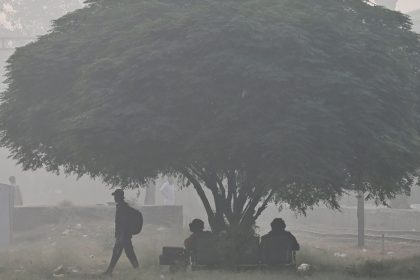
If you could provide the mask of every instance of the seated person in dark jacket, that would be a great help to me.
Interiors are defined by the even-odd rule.
[[[200,219],[194,219],[189,225],[190,231],[193,233],[184,241],[185,249],[188,251],[193,251],[197,249],[197,244],[200,240],[201,239],[211,238],[213,236],[211,232],[207,231],[204,231],[204,222]]]
[[[298,251],[300,247],[295,237],[289,232],[285,230],[286,226],[284,220],[280,218],[277,218],[272,221],[271,226],[272,230],[267,234],[262,237],[260,247],[261,257],[262,263],[270,265],[289,264],[293,262],[293,252]]]

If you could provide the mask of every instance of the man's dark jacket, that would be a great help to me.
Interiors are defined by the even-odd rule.
[[[278,240],[281,236],[281,240],[285,243],[281,245],[283,245],[285,249],[294,251],[298,251],[300,249],[300,245],[298,244],[297,240],[293,234],[287,231],[283,230],[278,230],[280,231],[272,231],[262,237],[261,242],[262,245],[269,244]]]
[[[129,216],[130,206],[125,202],[119,202],[116,207],[115,226],[115,238],[118,239],[130,239],[132,238],[132,234],[130,233]]]
[[[294,261],[294,251],[299,251],[300,247],[296,239],[290,232],[283,230],[273,231],[262,237],[260,247],[260,258],[263,264],[270,265],[275,265],[292,264]]]

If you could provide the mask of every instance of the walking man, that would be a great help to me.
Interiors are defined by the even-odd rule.
[[[112,194],[116,203],[115,230],[115,239],[116,239],[111,260],[109,266],[104,275],[111,275],[121,255],[124,249],[126,255],[135,269],[139,267],[138,261],[134,251],[131,239],[132,239],[132,234],[130,231],[130,207],[124,200],[124,192],[122,189],[118,189]]]

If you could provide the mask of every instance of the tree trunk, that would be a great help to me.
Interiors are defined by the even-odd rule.
[[[357,199],[357,209],[358,229],[358,247],[362,249],[365,245],[365,208],[364,210],[365,204],[364,193],[360,191],[356,197]]]
[[[202,202],[205,209],[208,217],[208,221],[212,231],[217,227],[214,212],[206,195],[199,181],[186,169],[182,169],[181,172],[186,179],[193,185],[199,197]]]
[[[235,170],[226,172],[227,174],[218,174],[209,168],[206,169],[199,166],[192,166],[192,167],[180,169],[180,173],[193,185],[205,208],[208,216],[208,220],[211,228],[214,233],[219,233],[230,228],[241,228],[245,230],[252,228],[256,220],[266,208],[274,193],[273,191],[264,196],[264,191],[251,187],[239,186],[239,182],[236,179]],[[210,190],[213,197],[214,204],[211,204],[204,191],[204,188]],[[260,206],[257,210],[258,204]]]

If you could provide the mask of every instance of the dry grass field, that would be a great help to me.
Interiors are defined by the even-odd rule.
[[[300,279],[328,280],[363,279],[418,279],[420,258],[420,244],[386,243],[386,254],[381,254],[380,244],[374,241],[368,242],[366,250],[362,251],[354,248],[354,241],[330,240],[302,235],[297,235],[303,248],[298,254],[298,263],[307,263],[313,265],[316,270],[310,275],[300,275],[288,272],[241,271],[204,271],[196,272],[189,271],[171,275],[166,267],[159,267],[158,259],[162,246],[166,245],[179,246],[188,233],[180,229],[171,229],[146,225],[141,235],[134,237],[134,245],[141,263],[141,271],[133,271],[123,254],[112,279],[130,280],[141,279],[208,279],[245,280],[258,279],[262,280],[281,279],[287,280]],[[101,279],[100,274],[106,267],[110,257],[113,244],[113,223],[94,223],[84,224],[70,222],[66,224],[51,226],[47,226],[28,232],[23,232],[15,235],[15,245],[6,253],[0,256],[0,280],[87,279]],[[63,266],[59,273],[54,274],[54,269]]]

